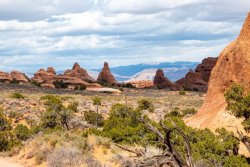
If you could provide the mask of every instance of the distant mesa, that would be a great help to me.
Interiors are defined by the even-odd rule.
[[[181,86],[175,83],[171,82],[168,78],[164,76],[164,73],[162,69],[158,69],[156,72],[156,74],[154,78],[153,85],[153,86],[158,88],[161,89],[167,89],[177,91],[177,90],[181,90],[182,88]]]
[[[102,70],[99,74],[97,81],[100,83],[111,84],[116,84],[118,83],[115,79],[113,75],[110,70],[109,66],[107,62],[106,63],[105,61],[104,66]]]
[[[187,73],[185,77],[180,79],[176,81],[176,83],[182,86],[185,90],[196,91],[203,91],[203,92],[207,91],[208,87],[208,83],[211,73],[212,70],[216,64],[218,58],[215,58],[209,57],[205,59],[204,59],[201,64],[200,64],[196,67],[195,71],[191,70]]]
[[[225,91],[229,88],[232,83],[240,84],[244,87],[246,91],[250,92],[250,13],[249,13],[238,38],[227,46],[221,53],[215,66],[212,71],[209,81],[207,96],[206,95],[205,101],[199,112],[194,117],[187,121],[189,125],[197,127],[203,127],[216,128],[221,125],[227,126],[231,126],[229,120],[225,119],[226,102],[224,96]]]

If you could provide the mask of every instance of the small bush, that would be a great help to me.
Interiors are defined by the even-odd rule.
[[[31,83],[33,85],[38,86],[36,87],[41,87],[41,83],[40,83],[36,81],[32,80]]]
[[[11,98],[20,99],[24,99],[26,97],[21,94],[16,92],[12,94],[11,97]]]
[[[75,102],[71,102],[67,107],[68,109],[76,113],[78,112],[78,109],[79,103],[74,101]]]
[[[93,111],[88,111],[84,113],[84,118],[88,123],[92,125],[103,126],[104,122],[104,119],[102,115],[97,113]]]
[[[230,113],[239,118],[243,118],[245,119],[242,123],[246,131],[249,132],[250,130],[250,94],[246,94],[244,89],[245,88],[241,86],[236,84],[232,84],[230,88],[226,91],[224,95],[228,104],[226,108],[230,110]]]
[[[165,114],[164,118],[169,117],[181,117],[181,113],[179,108],[177,107],[176,106],[173,110]]]
[[[186,95],[186,91],[182,90],[183,91],[179,91],[179,95]]]
[[[188,115],[193,115],[197,113],[197,110],[194,108],[185,108],[187,109],[183,109],[181,112],[182,117],[184,117]]]
[[[86,85],[77,85],[79,86],[75,86],[75,90],[86,90],[87,86],[86,88]]]
[[[65,83],[61,80],[57,80],[53,82],[53,85],[56,87],[54,88],[63,89],[67,88],[67,84]]]
[[[9,114],[9,118],[15,119],[19,118],[23,116],[22,114],[17,112],[11,111]]]
[[[123,83],[122,82],[121,87],[128,88],[135,88],[133,84],[129,83]]]
[[[18,124],[14,130],[14,133],[19,140],[26,140],[30,137],[31,133],[29,129],[27,128],[28,127],[21,124],[19,124],[19,126]]]
[[[194,108],[188,108],[180,110],[178,107],[175,107],[173,110],[166,114],[165,113],[165,118],[168,117],[183,117],[193,115],[197,113],[197,110]]]
[[[12,79],[14,80],[10,81],[11,84],[19,84],[19,81],[15,80],[17,79]]]
[[[51,154],[49,155],[47,160],[48,162],[48,167],[75,167],[79,166],[84,163],[83,158],[83,156],[81,151],[76,148],[72,147],[62,147],[58,149],[57,149]]]
[[[142,99],[137,102],[138,106],[138,109],[141,110],[148,110],[150,112],[154,112],[154,106],[151,101],[150,101],[147,99]]]

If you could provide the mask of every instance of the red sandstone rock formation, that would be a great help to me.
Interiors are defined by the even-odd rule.
[[[227,126],[234,126],[235,121],[229,122],[225,117],[226,102],[224,96],[225,90],[227,90],[233,82],[241,85],[245,87],[246,91],[250,92],[250,13],[249,13],[239,36],[239,37],[225,48],[220,55],[216,64],[216,65],[212,71],[209,83],[207,95],[204,103],[199,112],[193,117],[187,121],[188,124],[197,127],[203,127],[216,128],[222,125]]]
[[[208,83],[211,73],[212,70],[216,64],[216,63],[218,59],[219,58],[215,58],[209,57],[205,59],[204,59],[201,64],[200,64],[196,67],[195,72],[199,73],[200,76],[202,80],[203,80]]]
[[[65,84],[66,84],[69,89],[73,89],[77,87],[77,86],[84,85],[88,87],[101,87],[100,85],[96,84],[89,83],[84,80],[87,80],[92,82],[93,80],[92,78],[88,76],[87,72],[83,69],[76,63],[73,67],[72,70],[67,70],[64,75],[56,75],[54,68],[50,67],[46,69],[48,70],[42,69],[35,73],[33,79],[32,77],[32,81],[34,81],[40,84],[41,84],[42,87],[51,88],[55,88],[55,86],[53,83],[56,81],[61,81]]]
[[[107,64],[105,61],[104,66],[102,70],[99,74],[97,81],[101,83],[113,84],[117,84],[117,82],[111,72],[109,68],[108,62]]]
[[[13,80],[10,74],[0,71],[0,82],[9,83]]]
[[[207,57],[209,58],[204,59],[201,64],[200,64],[196,67],[195,71],[191,70],[187,73],[185,77],[175,82],[178,84],[181,85],[184,89],[188,90],[197,91],[207,91],[209,78],[210,78],[211,72],[215,65],[217,61],[217,58]]]
[[[81,79],[86,82],[94,82],[95,80],[91,77],[90,77],[85,69],[81,68],[79,64],[77,63],[75,63],[72,69],[73,70],[66,70],[64,74],[64,76],[73,77],[75,77]]]
[[[180,90],[182,89],[180,85],[177,84],[172,82],[167,78],[164,75],[164,74],[163,70],[159,69],[156,72],[156,73],[153,83],[154,86],[161,89],[166,89],[164,88],[168,89],[173,90],[177,91],[175,90]]]
[[[51,73],[51,69],[48,68],[47,71],[45,69],[41,69],[35,73],[33,78],[31,80],[41,84],[53,84],[54,81],[57,80],[57,76],[53,73]]]
[[[18,71],[12,71],[11,74],[12,79],[22,84],[23,83],[28,83],[29,81],[29,80],[26,75]]]
[[[56,75],[55,69],[52,67],[48,67],[46,72],[49,73]]]

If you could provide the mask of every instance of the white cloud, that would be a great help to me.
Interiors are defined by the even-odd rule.
[[[250,8],[250,0],[241,0],[230,2],[226,0],[135,0],[120,1],[116,0],[74,0],[70,1],[56,0],[42,0],[38,2],[31,0],[0,0],[0,54],[1,60],[0,69],[18,68],[27,71],[33,70],[39,66],[54,65],[60,69],[71,66],[71,63],[78,61],[88,68],[94,68],[102,65],[103,61],[109,61],[114,66],[128,64],[153,62],[186,60],[193,61],[198,61],[207,56],[217,56],[224,46],[237,36],[239,32],[245,17]]]

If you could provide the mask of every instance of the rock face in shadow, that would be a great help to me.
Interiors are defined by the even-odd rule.
[[[202,62],[202,63],[197,66],[195,70],[195,72],[199,74],[202,80],[203,80],[208,83],[211,73],[214,67],[215,66],[218,59],[219,58],[215,58],[209,57],[207,58],[205,58]]]
[[[250,13],[249,13],[239,36],[239,37],[225,48],[220,55],[216,64],[212,71],[211,76],[209,82],[208,91],[203,105],[199,111],[194,117],[187,121],[188,124],[193,126],[200,127],[211,127],[213,126],[218,127],[222,123],[226,123],[223,118],[219,118],[220,113],[225,113],[226,105],[227,105],[224,96],[225,91],[229,88],[232,83],[236,83],[242,85],[249,93],[250,89]],[[214,121],[218,119],[218,122]]]
[[[64,74],[64,76],[73,77],[78,78],[86,82],[94,82],[95,80],[91,77],[89,75],[85,69],[81,68],[79,64],[77,63],[76,63],[72,66],[74,67],[70,70],[66,70]]]
[[[102,70],[99,74],[97,81],[100,83],[112,84],[116,84],[118,83],[115,79],[110,70],[109,66],[107,62],[106,63],[105,61],[104,66]]]
[[[209,58],[204,59],[201,64],[200,64],[196,67],[195,71],[191,70],[187,73],[185,77],[175,82],[178,84],[182,86],[185,90],[198,91],[203,91],[203,92],[207,91],[208,87],[208,83],[211,73],[211,72],[215,65],[217,61],[217,58],[207,57]]]
[[[153,86],[159,88],[159,89],[163,89],[176,90],[174,91],[180,90],[183,88],[179,85],[170,81],[167,77],[164,76],[164,73],[162,69],[158,69],[156,72],[156,74],[154,78],[153,85]]]

